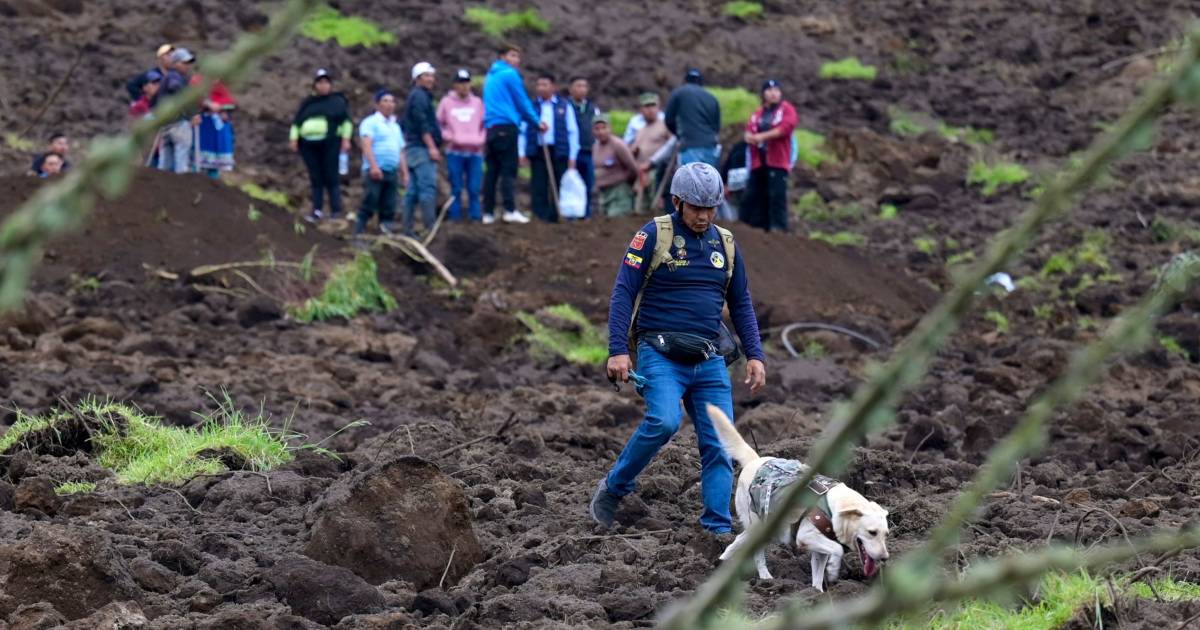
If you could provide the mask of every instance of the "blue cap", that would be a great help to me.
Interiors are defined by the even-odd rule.
[[[392,95],[394,96],[392,91],[386,88],[383,88],[375,92],[374,101],[378,103],[386,96]]]
[[[699,69],[693,68],[688,70],[685,76],[685,82],[690,83],[699,84],[703,84],[703,78],[701,73]]]
[[[144,76],[145,82],[158,82],[162,80],[163,76],[161,72],[157,69],[153,69],[146,72]]]
[[[764,92],[768,89],[773,88],[782,88],[781,84],[778,80],[774,79],[766,79],[762,85],[760,92]]]

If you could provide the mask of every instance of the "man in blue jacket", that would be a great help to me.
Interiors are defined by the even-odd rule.
[[[547,222],[557,222],[559,217],[557,199],[553,196],[567,169],[576,169],[578,156],[581,151],[581,132],[576,110],[565,98],[558,94],[555,78],[547,72],[537,78],[535,108],[539,113],[541,125],[536,128],[527,124],[522,125],[522,131],[518,143],[518,152],[522,165],[528,161],[531,172],[531,204],[535,217]]]
[[[518,70],[521,60],[521,49],[508,43],[498,50],[499,57],[488,70],[483,89],[483,97],[485,112],[484,125],[486,129],[485,160],[486,169],[483,188],[483,224],[493,224],[496,187],[499,181],[504,205],[503,221],[517,223],[527,223],[529,218],[515,209],[515,179],[517,174],[519,125],[524,122],[545,131],[548,125],[541,123],[531,103]]]
[[[646,381],[638,387],[646,401],[646,414],[606,478],[601,481],[588,507],[591,517],[603,526],[611,526],[620,500],[636,488],[636,477],[679,429],[683,416],[678,403],[682,400],[696,431],[700,450],[703,511],[699,522],[706,530],[723,538],[733,530],[729,507],[733,481],[732,467],[705,407],[712,403],[733,419],[731,383],[724,359],[715,349],[722,326],[722,309],[726,303],[748,359],[745,382],[754,393],[765,384],[765,362],[742,254],[735,248],[732,234],[712,224],[716,210],[725,197],[718,170],[700,161],[682,166],[675,173],[670,190],[675,213],[651,221],[634,235],[619,269],[610,303],[608,376],[627,382],[633,366],[629,345],[630,331],[637,343],[638,373]],[[657,245],[660,238],[671,238],[661,247]]]

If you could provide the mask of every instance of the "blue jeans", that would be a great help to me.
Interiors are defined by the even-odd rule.
[[[683,165],[696,162],[703,162],[709,164],[715,168],[719,168],[720,149],[719,145],[708,147],[695,147],[681,150],[679,154],[679,165]]]
[[[424,146],[409,145],[404,150],[410,176],[410,182],[405,194],[403,229],[406,235],[413,236],[413,217],[415,206],[419,203],[421,207],[423,225],[427,231],[431,229],[436,219],[437,167],[430,157],[428,149]]]
[[[469,210],[469,218],[473,221],[481,221],[480,190],[482,176],[483,158],[482,154],[461,153],[453,152],[446,155],[448,174],[452,190],[452,201],[448,211],[448,217],[452,220],[458,220],[463,217],[461,206],[461,198],[463,190],[465,184]]]
[[[398,177],[397,170],[382,170],[382,177],[379,181],[371,179],[368,172],[363,172],[364,186],[364,195],[359,210],[353,234],[362,234],[371,218],[377,213],[379,217],[379,228],[391,229],[394,218],[396,203],[398,196]]]
[[[193,147],[193,131],[189,120],[185,119],[167,125],[162,128],[158,167],[161,170],[177,173],[186,173],[191,172]]]
[[[638,373],[648,380],[642,392],[646,402],[646,415],[626,445],[606,479],[607,490],[619,496],[625,496],[636,488],[635,479],[679,429],[682,421],[682,413],[679,403],[681,398],[696,431],[701,460],[701,480],[704,509],[699,522],[706,529],[718,533],[732,531],[732,521],[729,508],[733,481],[732,463],[724,452],[717,433],[706,411],[706,404],[713,404],[724,411],[729,418],[733,418],[730,378],[723,358],[718,356],[694,365],[687,365],[670,360],[645,343],[638,343]]]
[[[588,218],[592,215],[591,211],[592,207],[592,198],[595,188],[595,172],[592,152],[590,148],[585,150],[581,149],[577,156],[576,163],[577,169],[584,181],[587,193],[584,218]]]

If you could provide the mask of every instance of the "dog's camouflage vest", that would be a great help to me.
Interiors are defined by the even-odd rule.
[[[765,518],[779,495],[802,475],[808,471],[808,467],[799,461],[776,458],[768,458],[760,467],[750,485],[749,490],[752,510],[761,518]],[[819,503],[804,516],[824,535],[831,540],[837,542],[831,518],[831,512],[826,495],[829,490],[842,482],[818,473],[809,484],[810,490],[819,497]],[[793,538],[800,523],[791,524]]]

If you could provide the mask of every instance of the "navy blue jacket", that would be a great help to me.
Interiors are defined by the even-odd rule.
[[[748,358],[765,360],[741,249],[736,251],[732,278],[726,290],[724,251],[720,234],[713,225],[702,235],[698,235],[682,223],[677,211],[672,216],[677,243],[682,239],[683,248],[672,245],[670,252],[680,264],[673,271],[665,263],[660,265],[650,278],[641,302],[635,332],[681,332],[699,335],[715,341],[719,333],[723,306],[728,302],[733,323]],[[657,241],[657,227],[653,219],[635,235],[620,266],[611,297],[609,319],[609,355],[629,354],[627,337],[634,301],[643,283]]]
[[[401,123],[405,138],[405,144],[411,146],[424,147],[423,135],[427,133],[431,135],[435,146],[440,146],[442,142],[440,127],[437,122],[432,92],[420,86],[414,86],[408,97],[403,119]]]

